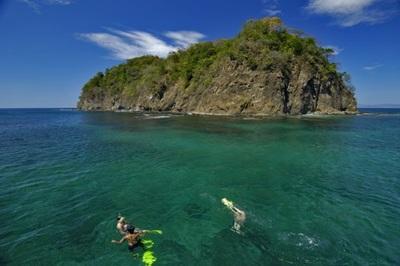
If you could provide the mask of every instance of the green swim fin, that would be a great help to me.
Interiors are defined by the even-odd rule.
[[[153,247],[154,246],[154,242],[152,240],[148,239],[142,239],[141,242],[144,246],[145,249],[149,249]]]
[[[145,251],[142,258],[143,263],[147,266],[152,266],[157,259],[154,255],[152,251]]]
[[[146,233],[155,234],[160,234],[161,235],[163,233],[162,230],[146,230]]]

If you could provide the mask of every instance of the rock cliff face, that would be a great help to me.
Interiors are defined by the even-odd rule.
[[[349,83],[348,74],[337,72],[336,65],[329,60],[332,50],[319,47],[313,39],[294,32],[284,27],[278,18],[268,18],[256,21],[249,21],[238,36],[233,39],[196,44],[185,50],[172,54],[165,59],[149,56],[132,59],[103,73],[99,73],[84,86],[77,107],[82,110],[115,110],[187,112],[208,114],[245,115],[262,115],[285,114],[294,115],[312,113],[350,113],[358,111],[352,87]]]

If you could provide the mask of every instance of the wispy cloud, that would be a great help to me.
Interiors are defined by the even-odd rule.
[[[187,47],[197,42],[205,37],[206,36],[202,34],[197,32],[191,31],[169,31],[164,34],[164,35],[169,38],[173,40],[175,44],[179,47]]]
[[[44,0],[46,1],[42,1],[42,2],[52,5],[68,5],[72,4],[72,0]]]
[[[78,38],[95,43],[97,45],[110,51],[111,55],[114,59],[122,60],[147,55],[154,55],[162,57],[166,57],[169,53],[186,48],[191,45],[198,42],[206,36],[202,34],[192,31],[169,31],[163,34],[166,37],[170,39],[170,44],[160,38],[153,35],[147,32],[139,31],[126,31],[111,29],[107,29],[108,32],[94,33],[84,33],[78,34]]]
[[[384,64],[376,64],[372,65],[364,66],[363,69],[367,71],[371,71],[384,66],[382,65]]]
[[[73,1],[71,0],[18,0],[18,1],[26,4],[31,8],[37,13],[41,13],[41,7],[45,5],[57,5],[66,6],[72,4]]]
[[[264,9],[263,11],[266,15],[271,16],[276,16],[282,13],[282,12],[279,8],[279,4],[278,0],[262,0],[262,4],[264,5]]]
[[[282,11],[277,9],[265,9],[264,12],[269,16],[276,16],[282,13]]]
[[[324,15],[328,15],[335,18],[338,24],[345,27],[350,27],[361,23],[374,24],[383,22],[394,15],[397,12],[398,4],[396,0],[309,0],[307,7],[308,11],[314,14]]]
[[[333,51],[333,55],[335,55],[335,56],[341,53],[344,49],[342,48],[336,47],[338,46],[330,45],[326,45],[328,46],[324,46],[324,48],[332,49]]]
[[[19,1],[27,5],[37,13],[40,13],[40,9],[38,4],[33,0],[21,0]]]

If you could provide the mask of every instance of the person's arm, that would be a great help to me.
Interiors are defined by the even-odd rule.
[[[244,215],[244,211],[241,210],[234,206],[233,206],[231,210],[235,213],[236,213],[240,215]]]
[[[143,236],[149,231],[147,230],[142,230],[138,232],[138,238]]]
[[[118,241],[117,240],[113,240],[110,242],[114,243],[119,244],[123,243],[126,239],[126,237],[123,237],[122,239]]]
[[[149,232],[151,230],[144,230],[137,228],[135,229],[135,233],[136,233],[141,235]]]
[[[234,212],[240,212],[242,211],[237,208],[233,206],[232,206],[231,210]]]

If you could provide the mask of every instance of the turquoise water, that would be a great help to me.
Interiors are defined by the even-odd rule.
[[[284,118],[253,120],[234,118],[140,115],[121,113],[85,113],[68,110],[37,109],[33,110],[0,110],[0,265],[143,265],[128,252],[125,245],[118,246],[109,242],[120,237],[115,229],[115,216],[120,212],[138,227],[163,230],[163,235],[148,235],[155,243],[153,250],[158,260],[155,265],[400,265],[400,110],[388,110],[357,116],[322,118]],[[228,197],[247,213],[247,219],[241,235],[231,231],[232,215],[219,203],[222,197]]]

